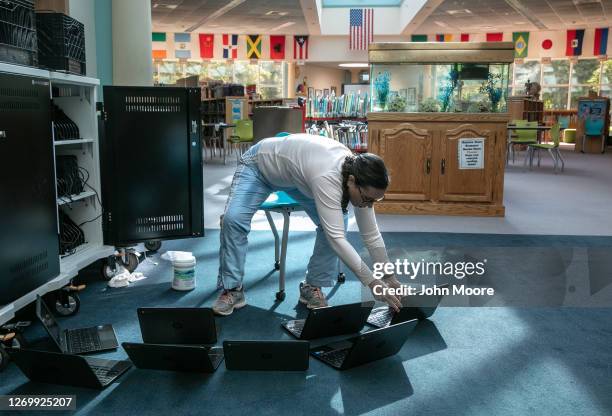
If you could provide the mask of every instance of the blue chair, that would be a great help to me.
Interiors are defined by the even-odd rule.
[[[286,258],[290,220],[290,214],[295,211],[299,211],[303,210],[298,202],[282,191],[272,193],[260,206],[260,209],[264,211],[274,236],[275,244],[275,262],[274,266],[275,270],[279,270],[279,290],[276,294],[276,299],[282,302],[285,298],[285,276]],[[282,239],[279,238],[279,234],[271,215],[271,212],[276,212],[283,215],[283,224]],[[342,270],[342,265],[339,260],[339,273],[337,279],[339,283],[345,282],[345,275]],[[276,137],[285,137],[291,133],[283,132],[277,134]]]

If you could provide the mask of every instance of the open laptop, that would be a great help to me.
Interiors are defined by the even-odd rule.
[[[309,349],[310,343],[307,341],[300,341],[287,340],[283,341],[224,341],[223,346],[226,368],[229,370],[253,370],[276,371],[304,371],[308,369],[309,365]]]
[[[148,369],[172,371],[206,373],[212,373],[217,369],[224,357],[222,348],[218,347],[214,348],[196,345],[176,345],[156,344],[130,343],[124,342],[122,346],[135,366],[142,369]]]
[[[165,307],[144,307],[137,310],[138,317],[143,340],[145,343],[158,344],[169,344],[194,345],[213,344],[217,342],[217,329],[212,309],[208,308],[193,308],[187,307],[183,308]]]
[[[359,332],[364,326],[373,307],[374,302],[359,302],[357,303],[311,309],[306,319],[290,320],[282,323],[282,326],[291,334],[299,339],[307,340],[311,339],[341,335]]]
[[[64,329],[60,326],[42,298],[38,295],[36,305],[36,314],[39,319],[50,336],[57,345],[61,352],[71,354],[80,354],[97,352],[115,349],[119,346],[117,340],[113,327],[109,324],[85,328],[71,329]]]
[[[128,361],[124,361],[101,359],[90,357],[84,357],[76,355],[52,352],[21,349],[7,349],[11,358],[25,375],[32,381],[54,384],[101,389],[109,385],[129,369],[132,364]]]
[[[336,369],[343,370],[347,369],[394,355],[401,349],[407,338],[417,325],[418,321],[417,319],[410,321],[401,323],[383,328],[370,331],[348,339],[330,343],[311,350],[311,355]]]
[[[421,293],[413,296],[406,296],[402,298],[402,308],[397,312],[388,306],[384,306],[373,309],[371,313],[367,319],[367,323],[373,326],[380,328],[415,319],[422,320],[429,318],[436,310],[443,296],[441,295],[425,295]],[[446,283],[441,285],[437,285],[438,288],[446,288],[450,285]]]

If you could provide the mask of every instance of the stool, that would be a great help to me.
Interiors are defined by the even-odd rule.
[[[563,129],[563,142],[566,143],[575,143],[576,139],[576,129],[574,128]]]
[[[274,236],[275,244],[275,262],[274,266],[275,270],[279,270],[279,290],[276,294],[276,299],[282,302],[285,298],[285,276],[286,258],[290,218],[290,214],[295,211],[301,211],[302,209],[299,203],[284,192],[281,191],[272,193],[260,206],[260,209],[264,211]],[[271,216],[271,212],[276,212],[283,215],[283,221],[282,241],[279,237],[278,231]],[[339,283],[345,282],[345,276],[342,270],[342,265],[339,261],[339,273],[337,279]]]

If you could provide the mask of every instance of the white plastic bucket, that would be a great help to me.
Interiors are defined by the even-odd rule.
[[[196,260],[194,256],[189,255],[187,256],[179,256],[173,260],[173,276],[172,289],[180,291],[187,291],[195,289],[196,285],[196,279],[195,272]]]

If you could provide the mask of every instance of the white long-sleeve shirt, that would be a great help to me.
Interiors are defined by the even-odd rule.
[[[348,148],[336,141],[325,137],[303,134],[295,134],[288,136],[262,140],[257,153],[258,167],[265,178],[273,185],[290,188],[295,187],[306,196],[314,199],[322,227],[332,248],[344,263],[351,269],[365,286],[374,280],[371,271],[345,237],[343,215],[341,204],[343,191],[341,169],[346,156],[352,154]],[[355,218],[363,241],[374,262],[389,262],[384,243],[378,228],[373,208],[364,208],[354,207]]]

